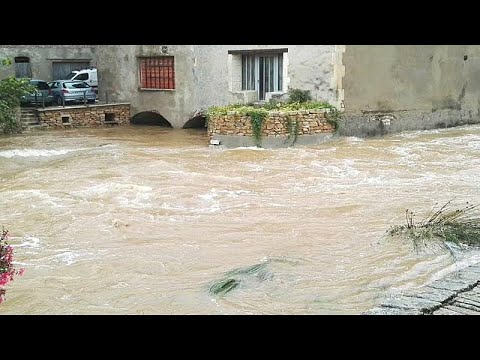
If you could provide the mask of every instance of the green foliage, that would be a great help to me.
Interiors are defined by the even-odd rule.
[[[339,121],[342,115],[342,113],[334,107],[332,105],[329,109],[331,110],[324,116],[326,116],[326,120],[331,126],[335,128],[335,131],[338,131],[339,125]]]
[[[220,280],[213,284],[210,288],[210,293],[221,296],[224,295],[239,286],[240,282],[238,280],[232,279],[228,278],[230,279],[224,279]]]
[[[269,262],[267,262],[257,264],[248,267],[235,269],[226,273],[225,272],[225,277],[215,282],[211,285],[209,290],[211,294],[216,295],[222,296],[233,290],[239,286],[245,280],[250,277],[256,278],[258,280],[263,281],[269,279],[271,276],[265,269]]]
[[[17,79],[13,77],[9,77],[0,81],[0,131],[6,134],[18,132],[22,129],[17,122],[15,114],[17,109],[20,105],[20,100],[23,95],[34,92],[35,91],[35,87],[31,85],[28,79]],[[1,61],[2,66],[7,66],[11,65],[11,61],[8,58]]]
[[[6,59],[2,59],[0,62],[1,65],[4,66],[8,66],[12,64],[12,63],[11,59],[7,58]]]
[[[214,105],[207,110],[207,117],[224,116],[231,112],[235,112],[241,115],[246,115],[248,112],[256,110],[274,111],[283,112],[303,110],[326,109],[334,109],[336,108],[326,102],[311,101],[302,103],[297,102],[289,103],[274,102],[256,105],[250,104],[233,104],[219,107]]]
[[[263,123],[268,114],[267,110],[261,109],[254,109],[247,111],[245,115],[249,116],[251,118],[252,130],[255,142],[255,143],[259,148],[261,145],[262,135],[262,131]]]
[[[439,210],[432,209],[429,215],[419,222],[415,223],[415,213],[407,209],[405,214],[406,218],[406,224],[392,227],[387,233],[392,236],[400,236],[411,240],[415,249],[418,251],[421,246],[426,246],[429,242],[436,242],[449,250],[448,243],[463,246],[480,246],[480,215],[474,211],[480,206],[467,204],[462,208],[454,210],[449,210],[452,200],[443,205]]]
[[[293,121],[289,116],[286,116],[286,121],[285,128],[286,126],[288,136],[287,137],[286,142],[292,141],[291,145],[294,145],[297,140],[299,133],[300,124],[298,120]]]
[[[295,102],[302,103],[312,101],[312,97],[310,92],[309,90],[293,89],[289,89],[288,92],[289,98],[289,102],[292,103],[297,103]]]

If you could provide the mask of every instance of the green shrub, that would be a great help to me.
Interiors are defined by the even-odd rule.
[[[304,103],[310,101],[312,101],[312,97],[310,91],[310,90],[293,89],[289,89],[288,92],[289,98],[289,102],[292,103]]]
[[[0,81],[0,131],[6,134],[18,132],[21,130],[21,126],[17,122],[16,115],[16,111],[20,104],[20,100],[22,96],[28,93],[34,92],[35,88],[30,83],[28,79],[17,79],[13,77],[9,77]],[[10,66],[12,62],[8,59],[0,60],[0,66]]]

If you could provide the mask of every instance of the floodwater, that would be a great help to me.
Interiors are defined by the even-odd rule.
[[[455,258],[442,250],[415,252],[410,243],[384,236],[390,226],[404,223],[405,208],[426,215],[436,203],[442,204],[453,198],[459,204],[480,202],[480,125],[407,133],[379,138],[339,138],[319,146],[269,150],[249,148],[228,149],[208,148],[207,133],[197,130],[179,130],[156,127],[129,127],[38,132],[0,138],[0,223],[11,231],[17,267],[26,267],[26,273],[7,286],[7,300],[0,305],[0,314],[358,314],[375,305],[387,294],[425,284],[447,273],[480,260],[479,251],[458,252]],[[223,297],[210,294],[208,288],[230,270],[267,262],[268,276],[260,278],[253,275]]]

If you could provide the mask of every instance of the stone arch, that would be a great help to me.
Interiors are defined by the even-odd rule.
[[[183,129],[194,128],[199,128],[206,129],[206,116],[202,115],[198,115],[191,118],[184,124]]]
[[[144,111],[134,115],[131,119],[131,125],[144,125],[155,126],[172,127],[171,123],[159,113],[154,111]]]

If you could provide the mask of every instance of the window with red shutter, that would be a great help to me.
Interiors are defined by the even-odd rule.
[[[142,89],[157,89],[164,90],[175,89],[175,81],[174,56],[162,56],[160,57],[145,57],[139,58],[140,72],[140,81]]]

